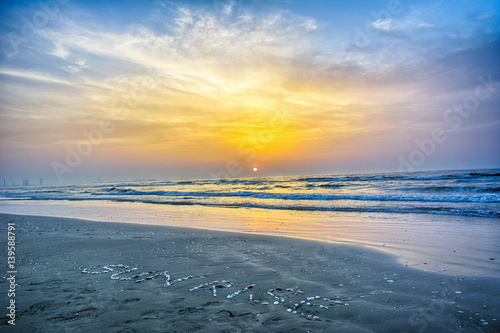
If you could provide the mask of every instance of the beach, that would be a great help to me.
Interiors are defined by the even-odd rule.
[[[1,1],[0,49],[0,309],[0,332],[182,333],[191,332],[301,332],[407,333],[500,332],[500,46],[500,0],[456,1],[273,1],[191,0],[119,1],[43,0],[35,1]]]
[[[90,330],[112,332],[410,332],[495,332],[499,330],[500,278],[494,277],[455,276],[421,270],[401,264],[395,256],[358,244],[334,244],[293,238],[165,226],[93,221],[63,218],[0,214],[1,230],[5,237],[0,238],[2,258],[7,258],[7,224],[16,225],[15,326],[8,324],[9,317],[2,316],[1,326],[15,332],[86,332]],[[0,286],[6,293],[9,287],[8,275],[4,273]]]

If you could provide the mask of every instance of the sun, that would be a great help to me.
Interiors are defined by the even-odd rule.
[[[256,168],[255,166],[253,169],[254,172],[257,172],[258,170],[257,166]]]

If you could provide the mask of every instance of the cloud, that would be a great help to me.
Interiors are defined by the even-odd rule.
[[[424,29],[434,28],[436,26],[433,24],[424,22],[420,22],[419,24],[418,22],[417,28]]]
[[[480,20],[485,20],[489,19],[493,17],[493,15],[481,15],[480,17],[479,15],[477,19]]]
[[[364,49],[356,48],[347,34],[331,41],[342,30],[335,26],[326,26],[320,18],[303,16],[284,9],[261,10],[236,2],[220,3],[211,7],[161,2],[146,21],[140,18],[117,29],[105,20],[79,20],[77,15],[63,17],[52,25],[38,32],[38,37],[13,57],[5,57],[0,70],[2,93],[2,129],[11,139],[8,144],[16,148],[52,147],[54,151],[79,142],[85,130],[91,129],[103,119],[112,121],[116,128],[99,147],[100,151],[122,156],[140,154],[141,158],[183,160],[186,164],[190,158],[216,163],[243,157],[238,153],[240,145],[268,130],[277,114],[286,114],[286,123],[259,152],[269,160],[279,157],[283,163],[305,153],[308,157],[332,155],[340,151],[346,156],[365,146],[384,145],[386,151],[411,140],[442,121],[442,112],[473,89],[477,75],[493,71],[496,79],[498,46],[493,40],[499,29],[481,29],[477,22],[455,28],[413,9],[391,18],[371,23],[370,46]],[[476,128],[492,119],[493,102],[489,102],[470,125]],[[341,50],[337,41],[349,46]],[[17,134],[4,130],[15,127]]]
[[[485,14],[479,10],[476,10],[476,11],[468,13],[467,13],[466,17],[469,21],[476,22],[486,21],[490,20],[496,16],[497,15],[489,14]]]
[[[34,119],[42,114],[49,114],[58,124],[58,138],[49,141],[57,146],[77,142],[85,126],[92,126],[92,120],[111,119],[120,126],[101,148],[116,146],[124,147],[132,135],[136,147],[145,146],[181,153],[175,147],[192,146],[184,151],[201,152],[208,139],[216,146],[233,146],[259,124],[268,123],[275,109],[291,103],[282,102],[287,89],[279,84],[294,70],[290,65],[297,55],[308,51],[309,38],[317,28],[315,20],[279,10],[260,15],[233,5],[220,12],[208,12],[193,8],[177,8],[174,27],[163,33],[138,25],[125,32],[110,32],[91,23],[87,26],[74,21],[62,20],[56,29],[41,30],[36,52],[43,52],[47,57],[29,57],[30,66],[38,69],[36,73],[26,69],[4,70],[2,74],[28,80],[23,83],[31,88],[31,95],[45,96],[59,101],[51,110],[66,109],[66,115],[56,112],[48,113],[43,101],[39,99],[35,114],[25,115],[25,130],[32,128]],[[70,86],[81,94],[79,98],[53,98],[62,91],[54,86]],[[50,88],[41,89],[36,82],[51,83]],[[12,97],[19,102],[23,98],[18,90]],[[225,124],[223,131],[218,131],[214,124]],[[43,146],[49,138],[43,135]],[[60,140],[61,136],[66,136],[68,140]],[[85,105],[75,108],[75,103]],[[6,123],[14,121],[10,117]],[[208,155],[214,156],[210,149]],[[73,126],[78,123],[78,130]]]
[[[380,31],[387,32],[396,31],[399,29],[395,27],[392,19],[387,19],[381,20],[379,19],[372,24],[375,30]]]
[[[74,83],[70,81],[52,77],[44,75],[40,73],[26,71],[6,70],[1,70],[0,68],[0,74],[15,77],[25,78],[30,80],[34,80],[41,81],[48,83],[53,83],[65,85],[75,85]]]
[[[61,58],[66,59],[66,58],[69,54],[70,53],[59,45],[56,45],[55,49],[54,49],[50,52],[47,53]]]

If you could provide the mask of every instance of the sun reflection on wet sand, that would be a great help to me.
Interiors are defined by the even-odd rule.
[[[488,276],[500,274],[499,262],[488,258],[500,256],[496,241],[500,239],[500,235],[494,219],[486,218],[410,215],[396,214],[367,214],[336,212],[313,212],[287,211],[241,208],[232,209],[196,206],[165,206],[137,203],[101,202],[44,202],[16,200],[12,201],[3,200],[0,208],[0,212],[28,215],[40,215],[86,219],[98,221],[186,227],[286,237],[293,237],[327,242],[348,243],[374,247],[398,257],[399,261],[406,265],[422,269],[450,274]]]

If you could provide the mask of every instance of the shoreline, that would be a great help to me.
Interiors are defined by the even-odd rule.
[[[453,277],[401,266],[393,256],[369,248],[347,244],[333,244],[290,238],[185,228],[109,222],[105,223],[74,219],[0,214],[1,230],[6,237],[6,223],[15,223],[17,233],[16,260],[18,265],[16,298],[18,315],[14,331],[55,330],[87,331],[91,329],[119,332],[124,330],[181,332],[190,331],[294,332],[321,331],[355,332],[391,331],[494,332],[500,328],[498,314],[500,307],[500,278]],[[2,258],[6,261],[7,238],[0,237]],[[2,275],[0,288],[7,292],[8,280]],[[0,323],[8,326],[5,316]]]
[[[253,234],[258,234],[326,242],[369,246],[397,257],[401,265],[405,265],[427,271],[437,272],[449,275],[476,276],[500,276],[500,250],[497,245],[500,234],[498,220],[493,218],[408,215],[310,212],[296,212],[243,208],[238,209],[195,206],[176,206],[136,203],[127,203],[100,201],[16,201],[2,201],[0,205],[0,213],[7,213],[75,218],[105,222],[119,222],[148,225],[183,226],[187,227]]]

